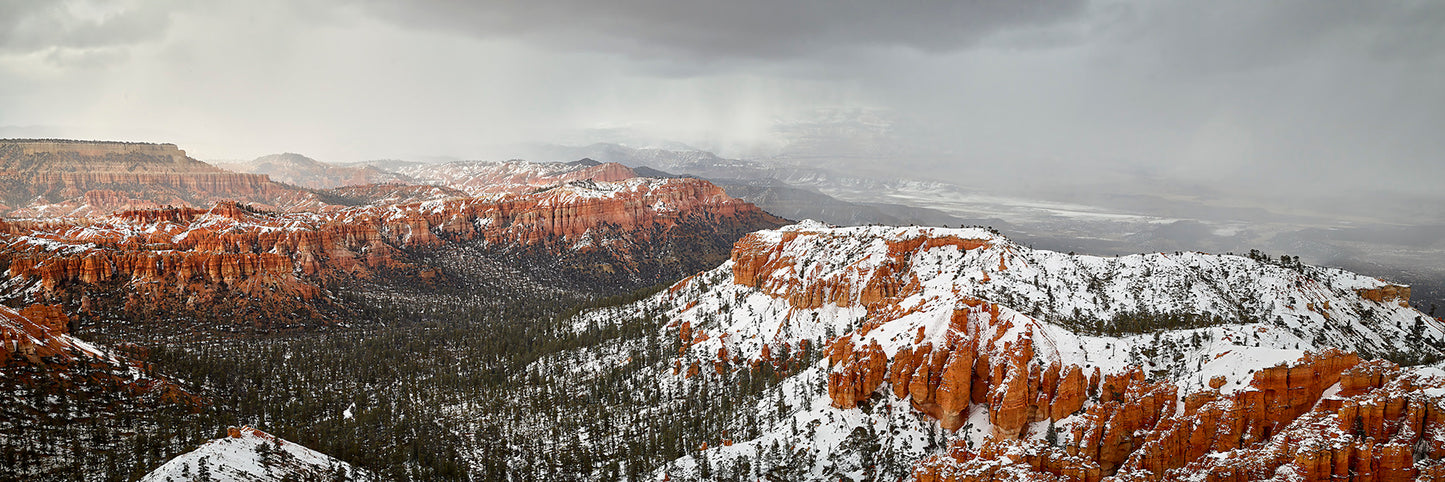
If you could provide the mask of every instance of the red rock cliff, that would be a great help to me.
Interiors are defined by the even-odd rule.
[[[314,307],[331,299],[329,289],[335,282],[393,272],[423,278],[436,273],[429,267],[417,265],[405,252],[471,241],[499,249],[507,247],[584,253],[605,248],[607,257],[646,259],[650,243],[696,235],[699,229],[716,233],[776,226],[779,221],[747,203],[726,196],[719,187],[698,179],[638,180],[597,189],[567,186],[494,200],[460,199],[395,206],[350,208],[323,213],[267,213],[227,202],[208,209],[180,208],[123,212],[101,224],[0,222],[0,259],[10,277],[40,286],[33,296],[73,303],[108,286],[121,286],[127,311],[145,310],[167,302],[172,309],[241,311],[252,316],[227,316],[260,323],[270,316],[323,317]],[[607,233],[628,233],[623,237],[596,240]],[[686,223],[691,229],[673,230]]]
[[[12,211],[7,215],[26,217],[71,216],[78,210],[85,214],[109,212],[113,210],[169,206],[206,206],[222,200],[237,200],[274,206],[304,203],[312,197],[309,193],[270,181],[266,176],[228,172],[189,158],[174,145],[108,142],[0,140],[0,179],[7,187],[0,191],[0,198]]]
[[[1289,480],[1321,481],[1342,480],[1403,481],[1440,477],[1445,461],[1445,399],[1445,379],[1417,376],[1382,362],[1361,363],[1354,354],[1330,351],[1257,372],[1246,389],[1224,397],[1216,392],[1201,392],[1185,397],[1182,409],[1176,405],[1177,389],[1169,382],[1143,382],[1141,374],[1127,379],[1120,399],[1091,405],[1062,448],[1038,442],[995,439],[976,452],[955,446],[948,455],[931,457],[918,464],[914,476],[921,481],[991,481],[1026,475],[1049,480],[1096,481],[1112,475],[1117,480],[1179,480],[1189,474],[1192,480],[1219,481],[1265,480],[1285,472],[1294,474]],[[1325,390],[1338,382],[1349,388],[1334,396],[1324,397]]]
[[[148,399],[163,403],[180,405],[193,410],[199,409],[204,403],[200,398],[182,389],[172,381],[147,375],[141,363],[114,352],[109,352],[76,339],[68,333],[68,318],[58,305],[32,305],[18,311],[0,306],[0,376],[5,376],[7,385],[21,385],[61,391],[52,395],[67,396],[71,392],[93,393],[94,389],[126,393],[133,396],[153,397]],[[83,385],[85,390],[76,390]]]

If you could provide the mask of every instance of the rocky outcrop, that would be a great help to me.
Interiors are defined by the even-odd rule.
[[[1085,402],[1086,379],[1080,366],[1052,364],[1045,367],[1036,361],[1031,335],[998,346],[976,335],[1010,330],[1009,322],[993,325],[999,318],[998,306],[979,300],[967,300],[960,309],[955,310],[945,333],[925,341],[925,330],[921,328],[913,345],[901,347],[889,361],[875,341],[864,347],[855,347],[852,334],[841,337],[831,343],[828,353],[832,370],[829,376],[828,392],[836,408],[848,408],[865,399],[884,381],[889,381],[894,397],[909,400],[915,409],[939,421],[943,429],[956,430],[962,427],[971,403],[986,403],[994,439],[1013,439],[1019,437],[1027,423],[1062,419],[1080,410]],[[1124,394],[1130,381],[1142,379],[1142,374],[1136,371],[1119,377],[1110,376],[1105,385]]]
[[[1277,473],[1291,473],[1296,480],[1315,481],[1346,480],[1402,481],[1417,480],[1437,480],[1445,463],[1445,415],[1445,379],[1406,369],[1390,369],[1390,382],[1356,395],[1324,398],[1310,410],[1276,433],[1266,442],[1231,450],[1218,459],[1196,459],[1174,472],[1203,474],[1202,480],[1214,481],[1263,479]]]
[[[276,481],[291,480],[343,480],[363,482],[388,479],[346,462],[307,448],[298,443],[278,437],[248,426],[228,428],[225,436],[205,443],[191,451],[175,457],[137,480],[144,482],[161,482],[171,480],[194,480],[195,467],[205,465],[216,480]]]
[[[1411,295],[1411,289],[1407,286],[1387,284],[1376,288],[1358,289],[1356,291],[1361,297],[1378,303],[1393,302],[1408,303]]]
[[[0,361],[16,359],[20,359],[37,366],[44,366],[46,358],[70,360],[81,351],[68,335],[68,318],[58,306],[40,305],[30,305],[18,312],[0,307]]]
[[[803,276],[797,269],[797,255],[807,255],[806,247],[790,245],[801,235],[798,231],[786,231],[775,240],[776,233],[754,233],[738,241],[733,248],[733,280],[735,284],[757,288],[772,296],[788,300],[793,307],[803,309],[817,308],[827,304],[846,306],[856,303],[875,311],[918,291],[917,277],[909,271],[912,256],[937,247],[951,246],[966,251],[987,246],[987,240],[960,238],[956,236],[920,237],[898,240],[886,240],[888,257],[881,265],[864,272],[857,269],[835,270],[826,277]]]
[[[828,392],[833,401],[833,406],[841,408],[853,408],[859,402],[867,399],[883,382],[887,374],[887,359],[876,342],[854,350],[849,337],[844,337],[831,346],[829,356],[830,363],[838,367],[837,371],[831,373],[828,382]]]
[[[62,390],[54,396],[69,396],[67,392],[81,386],[88,390],[99,389],[105,391],[125,393],[157,402],[199,409],[204,402],[167,379],[150,376],[142,369],[143,363],[79,340],[69,334],[69,318],[58,305],[30,305],[18,311],[0,306],[0,378],[7,389],[20,387]]]
[[[424,282],[443,282],[436,267],[425,265],[416,255],[448,245],[465,244],[487,250],[560,259],[587,259],[606,264],[608,276],[634,276],[634,283],[655,283],[655,254],[666,248],[721,252],[740,233],[781,224],[779,220],[746,203],[727,197],[718,187],[696,179],[653,180],[635,179],[624,183],[573,185],[492,200],[465,198],[391,206],[363,206],[319,212],[278,213],[226,202],[207,209],[179,208],[122,212],[99,223],[0,222],[0,264],[15,282],[4,296],[11,302],[52,299],[78,311],[82,299],[111,302],[110,309],[136,314],[162,310],[175,314],[203,314],[263,326],[280,321],[315,321],[334,317],[339,285],[386,275]]]
[[[1205,391],[1185,397],[1184,407],[1176,407],[1177,389],[1171,382],[1144,382],[1140,373],[1115,380],[1125,388],[1118,400],[1090,405],[1062,447],[998,437],[976,452],[955,446],[948,455],[931,457],[919,463],[914,474],[921,481],[1003,480],[994,474],[1037,474],[1048,480],[1094,481],[1110,475],[1120,480],[1176,480],[1192,473],[1195,480],[1219,481],[1262,480],[1285,471],[1307,481],[1350,480],[1406,481],[1438,472],[1445,460],[1445,400],[1445,377],[1419,374],[1380,362],[1361,363],[1355,354],[1331,351],[1306,356],[1293,364],[1271,367],[1255,373],[1247,389],[1228,395]],[[1335,383],[1351,387],[1330,397],[1324,394]]]

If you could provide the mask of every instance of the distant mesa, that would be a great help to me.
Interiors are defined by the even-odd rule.
[[[413,180],[404,175],[394,173],[369,165],[340,166],[322,162],[300,154],[292,153],[283,153],[263,156],[247,162],[218,164],[218,167],[237,172],[266,175],[275,181],[305,188],[324,189],[373,184],[414,184]]]
[[[82,217],[126,209],[160,208],[166,206],[206,206],[222,200],[233,200],[275,207],[304,204],[312,197],[304,191],[273,182],[264,175],[232,173],[190,158],[174,144],[159,144],[42,139],[42,140],[0,140],[0,202],[5,209],[1,214],[7,217]]]
[[[168,157],[178,163],[184,163],[187,159],[186,153],[174,144],[113,141],[88,141],[57,139],[0,139],[0,144],[12,144],[20,148],[23,154],[28,155],[72,153],[76,155],[92,157],[114,155],[123,156],[131,154],[159,157]]]

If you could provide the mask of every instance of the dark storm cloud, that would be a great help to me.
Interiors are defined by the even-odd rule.
[[[123,2],[81,2],[0,0],[0,52],[22,53],[61,48],[102,48],[128,45],[162,37],[169,26],[172,2],[156,1],[134,6]]]
[[[1151,62],[1160,73],[1181,76],[1210,75],[1286,65],[1320,55],[1340,59],[1410,60],[1441,56],[1445,42],[1445,1],[1378,1],[1324,0],[1256,1],[1226,0],[1206,2],[1148,2],[1113,4],[1095,10],[1102,41],[1113,47],[1109,55],[1133,57],[1135,61]]]
[[[444,28],[479,37],[522,36],[564,48],[609,50],[638,56],[665,53],[704,58],[750,58],[781,59],[818,54],[841,49],[902,47],[930,52],[952,51],[975,44],[979,39],[1002,30],[1064,21],[1085,11],[1086,2],[1078,0],[1010,1],[920,1],[738,0],[734,1],[656,0],[591,1],[587,0],[458,2],[437,0],[405,3],[375,2],[370,5],[382,16],[417,28]]]
[[[1221,198],[1301,199],[1300,193],[1368,201],[1380,193],[1440,198],[1437,179],[1445,179],[1445,1],[1161,1],[1131,0],[969,1],[521,1],[240,0],[197,2],[96,1],[28,2],[0,0],[0,126],[57,126],[55,136],[142,136],[185,144],[202,157],[249,157],[287,149],[330,161],[437,154],[471,158],[508,157],[519,143],[692,145],[728,156],[803,161],[888,174],[904,173],[979,186],[1031,186],[1044,193],[1097,186],[1174,194],[1172,186],[1196,186]],[[1412,203],[1439,213],[1440,203]]]

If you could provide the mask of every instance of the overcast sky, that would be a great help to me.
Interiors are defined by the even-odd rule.
[[[778,157],[955,180],[1031,178],[1099,180],[1159,179],[1219,186],[1286,180],[1284,189],[1437,196],[1445,166],[1445,1],[1429,1],[883,1],[643,0],[330,2],[249,0],[230,2],[148,1],[61,2],[0,0],[0,135],[172,141],[200,159],[244,159],[287,150],[330,161],[447,156],[477,159],[509,157],[506,146],[529,143],[621,142],[636,146],[681,143],[738,157]]]

